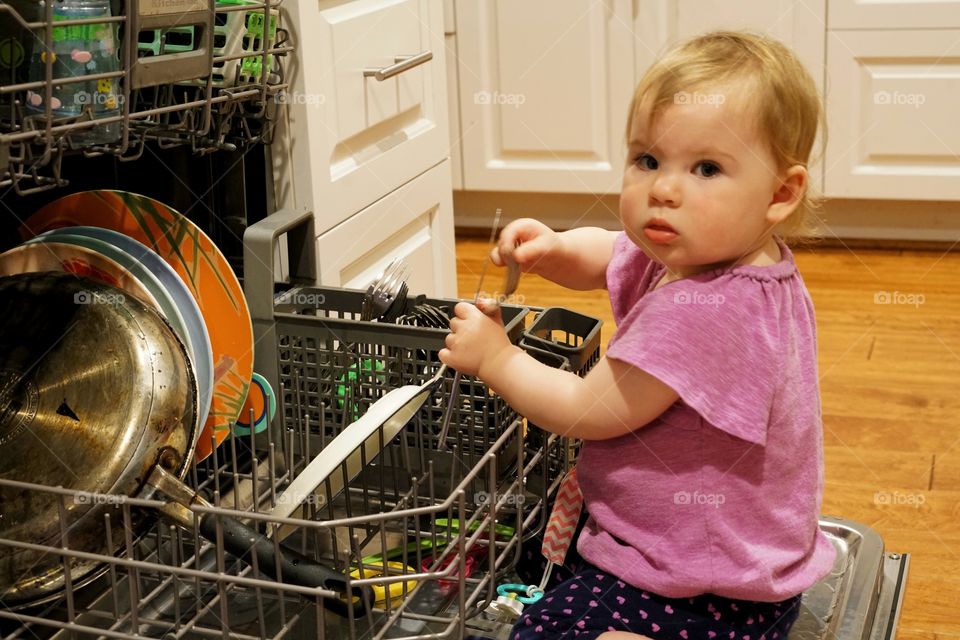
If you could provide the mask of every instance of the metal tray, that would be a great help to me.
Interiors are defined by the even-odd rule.
[[[800,616],[789,634],[789,640],[816,640],[822,638],[841,640],[893,640],[902,604],[909,558],[906,554],[886,553],[882,539],[873,529],[859,523],[830,516],[822,516],[819,526],[829,537],[838,551],[834,567],[830,574],[804,593]]]

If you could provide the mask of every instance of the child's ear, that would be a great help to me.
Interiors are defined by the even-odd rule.
[[[780,177],[780,183],[774,193],[767,212],[766,217],[771,226],[781,223],[788,218],[799,205],[807,189],[808,175],[806,168],[801,165],[794,165],[783,172]]]

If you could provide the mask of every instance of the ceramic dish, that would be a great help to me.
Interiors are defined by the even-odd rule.
[[[95,238],[107,242],[131,256],[156,277],[173,300],[182,315],[185,326],[195,350],[195,365],[198,381],[201,385],[200,393],[203,419],[201,424],[205,423],[212,402],[213,386],[213,358],[210,340],[203,316],[195,299],[182,279],[171,266],[147,246],[119,232],[99,227],[71,227],[63,231]]]
[[[186,345],[194,367],[199,387],[201,425],[205,421],[210,408],[213,370],[209,340],[196,304],[186,287],[170,266],[143,245],[121,234],[105,229],[90,227],[72,227],[48,231],[27,242],[60,242],[84,247],[95,251],[115,261],[136,276],[158,302],[162,313]],[[123,248],[128,246],[137,256]]]
[[[210,239],[193,223],[170,207],[148,197],[120,191],[99,190],[71,194],[50,203],[29,218],[21,228],[21,234],[25,239],[54,228],[81,226],[102,227],[122,233],[144,244],[155,252],[175,270],[196,300],[208,332],[212,350],[214,370],[211,409],[197,444],[197,461],[210,455],[214,446],[225,440],[247,397],[253,370],[253,335],[249,311],[239,282],[223,255]]]
[[[394,439],[417,412],[433,390],[443,379],[446,369],[444,364],[434,376],[422,385],[406,385],[392,390],[372,404],[363,416],[352,423],[326,445],[281,494],[269,515],[271,519],[288,518],[304,518],[308,515],[303,505],[309,496],[315,496],[323,505],[328,496],[333,500],[344,488],[344,474],[348,483],[361,472],[364,459],[369,465],[381,451],[381,441],[384,448]],[[277,537],[282,540],[296,529],[293,525],[283,525],[278,530]],[[334,473],[342,464],[345,468],[345,473]]]
[[[115,287],[130,295],[162,313],[160,305],[154,297],[134,275],[115,261],[93,250],[66,243],[44,242],[18,246],[0,255],[0,276],[51,271],[69,273]],[[92,295],[87,297],[77,294],[76,302],[80,304],[99,303],[108,303],[112,300],[96,298]]]

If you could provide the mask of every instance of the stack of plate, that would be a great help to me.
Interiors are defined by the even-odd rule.
[[[164,317],[185,345],[198,381],[202,430],[196,445],[197,461],[205,459],[226,437],[241,414],[253,376],[253,335],[249,313],[239,282],[222,253],[198,227],[172,208],[145,196],[117,191],[100,190],[71,194],[49,204],[27,220],[20,232],[26,243],[0,255],[0,276],[45,271],[68,272],[108,284],[152,306]],[[77,304],[102,302],[78,295]]]

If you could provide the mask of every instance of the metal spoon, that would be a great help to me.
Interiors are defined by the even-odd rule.
[[[440,432],[438,438],[438,450],[442,451],[446,450],[446,439],[452,416],[454,406],[457,400],[461,373],[456,371],[451,389],[451,393],[445,411]],[[501,209],[497,208],[494,220],[489,244],[488,255],[494,244],[501,215]],[[475,306],[479,300],[483,282],[487,269],[489,257],[483,264],[474,301]]]

